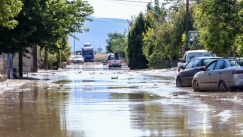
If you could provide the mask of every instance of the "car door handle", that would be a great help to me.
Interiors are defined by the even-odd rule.
[[[207,75],[212,75],[210,73]]]
[[[219,74],[222,74],[220,71]]]

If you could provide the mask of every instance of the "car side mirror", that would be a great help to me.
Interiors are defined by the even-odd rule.
[[[179,68],[184,70],[186,68],[183,66],[179,66]]]
[[[186,61],[184,60],[179,61],[182,63],[186,63]]]
[[[205,67],[200,67],[200,71],[205,71]]]

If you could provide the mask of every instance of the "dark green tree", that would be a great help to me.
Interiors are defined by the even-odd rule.
[[[126,48],[126,52],[129,62],[128,60],[128,65],[130,69],[144,69],[148,67],[148,61],[144,55],[143,54],[142,48],[143,46],[143,35],[141,34],[145,33],[150,24],[148,23],[146,23],[143,13],[140,13],[136,19],[135,20],[130,27],[130,28],[128,36],[128,47]]]

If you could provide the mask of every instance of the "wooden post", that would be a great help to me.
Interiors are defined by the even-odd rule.
[[[23,77],[23,54],[22,51],[23,53],[22,49],[22,47],[19,51],[19,76],[22,77]]]
[[[45,47],[44,56],[44,66],[45,70],[48,70],[48,51],[47,47]]]

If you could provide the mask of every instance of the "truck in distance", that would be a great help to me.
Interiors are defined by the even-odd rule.
[[[94,62],[94,54],[95,54],[93,46],[89,43],[84,43],[84,47],[83,45],[81,52],[82,52],[83,59],[84,57],[84,62]]]

